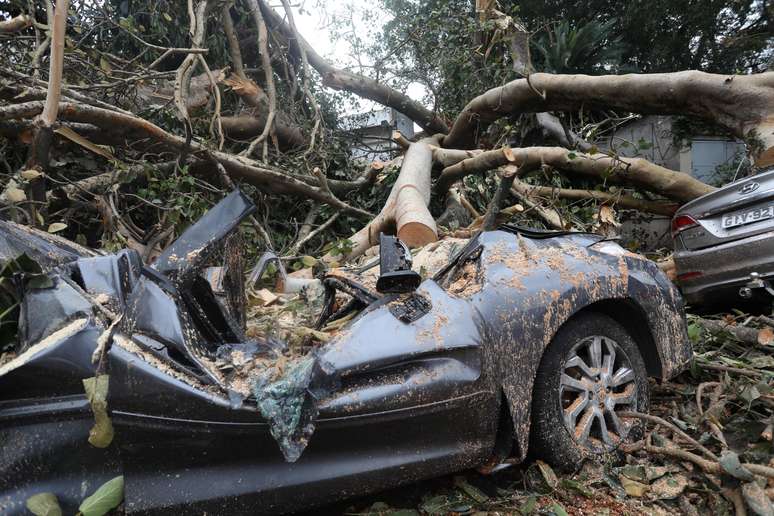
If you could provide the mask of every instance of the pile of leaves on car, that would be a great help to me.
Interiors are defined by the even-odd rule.
[[[690,369],[670,382],[652,385],[650,416],[645,416],[643,439],[626,446],[618,463],[603,464],[583,463],[576,472],[562,473],[539,461],[512,467],[486,475],[474,472],[431,480],[342,504],[340,510],[348,514],[397,516],[463,514],[544,514],[548,515],[683,514],[692,516],[702,514],[774,514],[774,448],[772,444],[772,426],[774,422],[774,346],[772,328],[756,317],[735,314],[710,320],[689,316],[689,335],[694,342],[695,356]],[[757,342],[740,342],[739,334],[758,335]]]

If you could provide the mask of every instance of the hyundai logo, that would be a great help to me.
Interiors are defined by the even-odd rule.
[[[759,183],[757,182],[752,181],[745,184],[741,187],[739,189],[739,193],[744,194],[748,194],[753,192],[759,188]]]

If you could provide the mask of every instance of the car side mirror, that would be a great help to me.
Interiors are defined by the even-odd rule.
[[[411,269],[412,263],[410,251],[407,246],[396,237],[383,234],[380,235],[380,275],[376,284],[377,291],[381,293],[402,293],[413,292],[421,284],[421,276]]]

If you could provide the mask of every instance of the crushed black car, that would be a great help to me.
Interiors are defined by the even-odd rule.
[[[379,276],[357,268],[322,271],[312,337],[292,346],[275,332],[245,334],[250,322],[241,289],[244,270],[222,250],[255,206],[237,189],[186,230],[152,265],[144,265],[134,250],[102,255],[63,239],[9,222],[0,222],[0,262],[29,260],[40,269],[34,272],[14,271],[10,280],[19,298],[17,340],[4,343],[0,374],[0,513],[23,515],[27,498],[40,492],[55,493],[66,513],[74,512],[84,495],[118,474],[125,477],[125,513],[152,514],[172,511],[252,514],[289,512],[450,472],[536,455],[560,467],[576,467],[584,458],[610,454],[637,425],[619,412],[648,409],[648,377],[669,378],[683,369],[691,356],[681,296],[654,263],[594,234],[541,232],[508,226],[479,234],[450,251],[448,260],[429,277],[411,271],[411,256],[398,240],[383,236]],[[335,327],[326,342],[315,342],[314,334]],[[227,256],[216,282],[208,272]],[[259,270],[277,258],[267,255]]]

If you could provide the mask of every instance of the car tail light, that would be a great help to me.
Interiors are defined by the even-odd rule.
[[[694,218],[689,215],[679,215],[672,220],[672,235],[673,237],[677,234],[687,229],[697,226],[698,224]]]
[[[695,278],[699,277],[703,275],[703,273],[699,271],[692,271],[690,272],[682,273],[677,275],[677,281],[680,282],[686,281]]]

